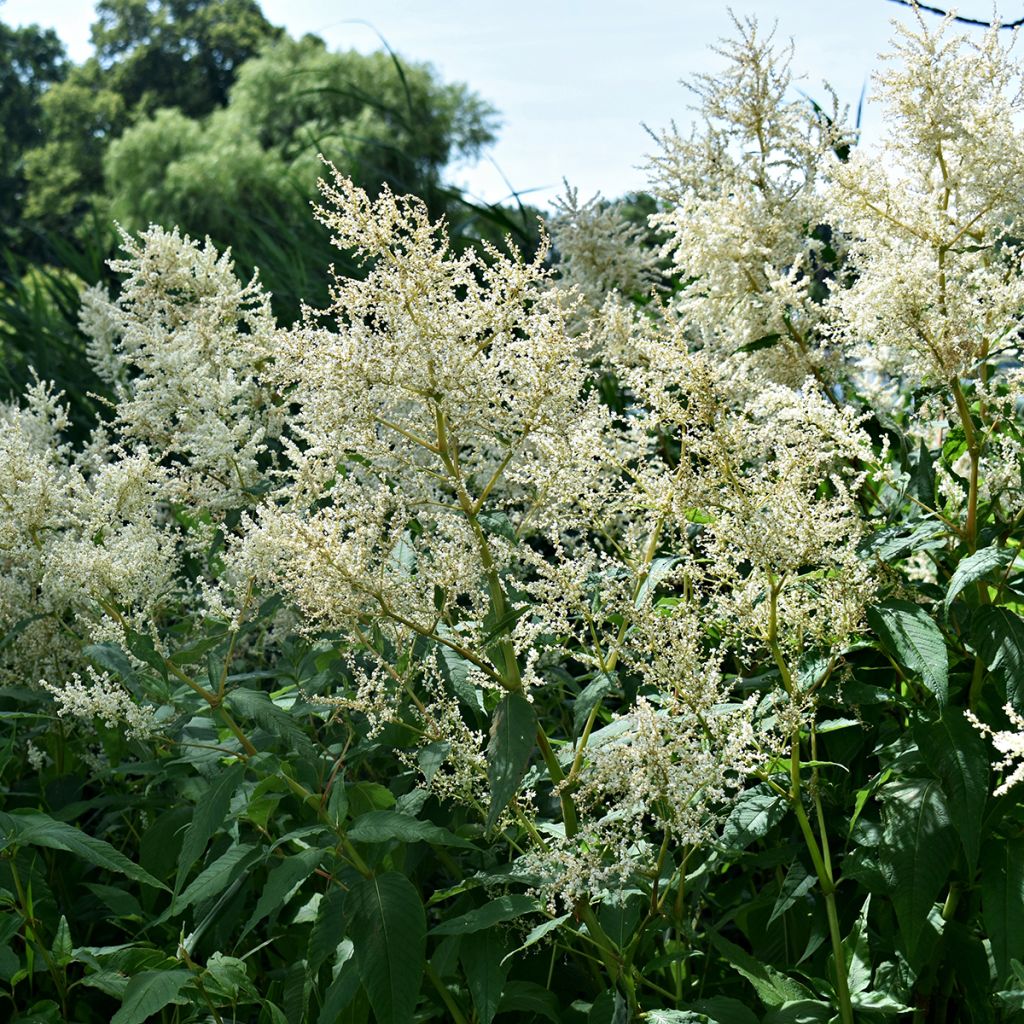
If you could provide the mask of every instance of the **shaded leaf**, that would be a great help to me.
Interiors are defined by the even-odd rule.
[[[983,579],[991,573],[1003,569],[1013,561],[1015,553],[1012,549],[990,546],[977,551],[960,561],[950,580],[944,602],[947,613],[954,599],[969,585]]]
[[[923,608],[907,601],[891,600],[868,610],[868,621],[890,655],[914,674],[920,676],[925,685],[935,696],[941,708],[948,702],[948,655],[945,640],[941,631]]]
[[[1006,693],[1007,700],[1019,711],[1024,711],[1024,621],[1012,611],[1003,607],[985,606],[975,610],[971,618],[971,634],[974,647],[994,677],[1000,682]]]
[[[977,863],[983,814],[989,790],[989,760],[984,740],[959,709],[947,708],[939,721],[915,726],[915,738],[929,768],[939,778],[951,812],[953,823],[959,834],[970,868]]]
[[[909,779],[887,783],[880,791],[883,802],[882,815],[884,824],[881,863],[908,955],[913,960],[930,912],[946,881],[955,857],[958,840],[940,784],[935,779]]]
[[[536,725],[534,711],[531,705],[521,693],[507,693],[494,712],[487,751],[488,776],[491,792],[491,801],[486,826],[489,830],[493,827],[501,813],[515,794],[526,771],[534,744]]]
[[[348,838],[362,842],[377,843],[398,840],[404,842],[422,841],[438,845],[451,846],[472,850],[476,848],[472,843],[439,826],[396,810],[380,810],[369,812],[358,817],[348,831]]]
[[[349,936],[355,945],[355,960],[359,975],[379,1024],[410,1024],[417,1004],[425,961],[426,929],[425,913],[417,891],[405,876],[394,871],[356,882],[348,892]]]
[[[121,1007],[111,1019],[111,1024],[141,1024],[169,1004],[188,1002],[181,995],[181,991],[191,979],[191,973],[186,970],[170,970],[168,971],[146,971],[131,978],[127,985]]]
[[[185,833],[179,855],[174,890],[177,894],[194,864],[199,860],[209,841],[222,824],[228,812],[231,799],[244,777],[245,767],[242,763],[236,763],[221,773],[198,802],[193,810],[192,819]]]
[[[167,889],[165,885],[103,840],[90,836],[66,823],[57,821],[45,814],[33,811],[8,814],[0,812],[0,848],[15,845],[37,846],[69,852],[96,866],[122,874],[134,880],[156,888]]]
[[[981,853],[982,916],[991,944],[998,982],[1001,986],[1011,975],[1012,958],[1019,957],[1024,949],[1024,838],[996,839],[986,844]]]
[[[472,937],[464,936],[459,945],[459,956],[464,969],[467,984],[480,1024],[490,1024],[499,1006],[508,971],[503,962],[506,950],[505,943],[498,931],[492,928],[472,935]]]
[[[241,933],[242,938],[258,923],[275,910],[281,907],[292,890],[306,879],[319,865],[326,851],[313,848],[303,850],[276,863],[269,874],[256,906]]]
[[[540,905],[534,897],[517,894],[511,894],[492,900],[485,906],[439,924],[430,931],[433,935],[464,935],[484,930],[493,926],[540,910]]]

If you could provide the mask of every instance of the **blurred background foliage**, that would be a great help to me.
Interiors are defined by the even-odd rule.
[[[327,232],[314,226],[310,211],[323,155],[372,194],[385,185],[424,198],[433,217],[445,216],[457,247],[485,240],[501,244],[507,236],[529,252],[539,241],[537,213],[514,196],[508,206],[479,203],[446,181],[445,171],[452,163],[477,159],[494,140],[500,123],[493,107],[464,84],[444,82],[429,64],[406,61],[383,44],[377,53],[333,52],[315,35],[295,40],[265,18],[256,0],[100,0],[91,32],[93,55],[79,65],[71,62],[54,31],[0,24],[0,393],[18,392],[34,372],[64,389],[83,422],[96,413],[94,396],[104,390],[84,359],[84,341],[77,328],[77,294],[84,285],[112,283],[106,262],[118,249],[117,225],[132,232],[155,222],[229,247],[241,273],[259,271],[282,321],[294,321],[303,301],[315,307],[327,302],[328,263],[344,274],[358,270],[331,248]]]

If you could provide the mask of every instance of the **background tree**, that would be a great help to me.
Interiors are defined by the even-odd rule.
[[[47,89],[63,80],[68,69],[64,48],[55,32],[34,26],[15,28],[0,23],[0,246],[7,247],[20,241],[19,224],[25,197],[24,152],[41,142],[41,104]]]
[[[241,69],[225,106],[202,118],[189,117],[184,110],[163,109],[139,120],[106,149],[104,177],[112,215],[132,231],[154,223],[175,225],[195,236],[209,235],[223,245],[229,241],[240,264],[250,270],[258,265],[285,316],[297,314],[299,294],[312,301],[327,298],[321,268],[330,257],[326,235],[310,253],[308,208],[323,170],[320,153],[374,193],[386,184],[397,192],[421,195],[435,214],[447,214],[459,230],[473,211],[442,180],[444,168],[454,159],[471,159],[494,138],[495,110],[463,84],[442,82],[430,65],[404,62],[387,53],[331,52],[320,38],[309,36],[275,42]]]
[[[137,119],[160,108],[176,107],[195,117],[207,114],[224,103],[239,66],[258,53],[264,44],[281,36],[283,30],[266,20],[253,0],[104,0],[97,5],[98,20],[91,29],[95,55],[71,69],[64,81],[48,91],[42,101],[39,123],[41,142],[27,153],[25,163],[28,191],[25,214],[43,229],[65,233],[79,228],[89,211],[104,206],[102,168],[105,148]]]

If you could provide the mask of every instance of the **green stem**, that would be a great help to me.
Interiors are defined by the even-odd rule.
[[[440,978],[428,960],[425,965],[425,973],[440,996],[446,1007],[454,1024],[468,1024],[467,1019]]]
[[[800,743],[799,730],[795,729],[791,737],[790,774],[790,790],[788,795],[816,873],[825,903],[830,937],[835,965],[836,996],[841,1024],[855,1024],[847,974],[847,967],[840,929],[835,894],[836,885],[831,866],[823,817],[820,806],[818,810],[822,841],[820,847],[803,805],[800,770]],[[769,626],[767,642],[791,700],[795,701],[797,695],[794,681],[778,641],[777,632],[777,602],[781,583],[769,577]]]

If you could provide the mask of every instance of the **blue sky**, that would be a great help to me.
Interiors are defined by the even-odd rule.
[[[378,32],[401,56],[432,62],[446,80],[463,80],[500,110],[503,126],[491,156],[473,167],[453,167],[450,177],[480,197],[496,202],[509,194],[506,179],[540,205],[560,190],[563,176],[588,196],[599,190],[610,197],[644,185],[643,161],[652,144],[642,124],[656,128],[689,122],[688,96],[678,80],[696,71],[714,71],[720,60],[707,48],[731,29],[727,4],[709,0],[370,0],[262,0],[265,16],[296,34],[316,32],[334,47],[369,51],[379,46]],[[820,96],[825,77],[853,108],[891,33],[891,20],[912,17],[906,10],[886,0],[733,0],[731,7],[738,17],[752,16],[796,42],[795,70],[806,77],[799,85],[807,94]],[[88,29],[94,10],[88,0],[8,0],[0,5],[0,19],[12,24],[35,22],[57,29],[75,60],[89,56]],[[962,0],[959,12],[976,17],[991,16],[989,0]],[[869,138],[879,125],[869,106],[864,128]]]

